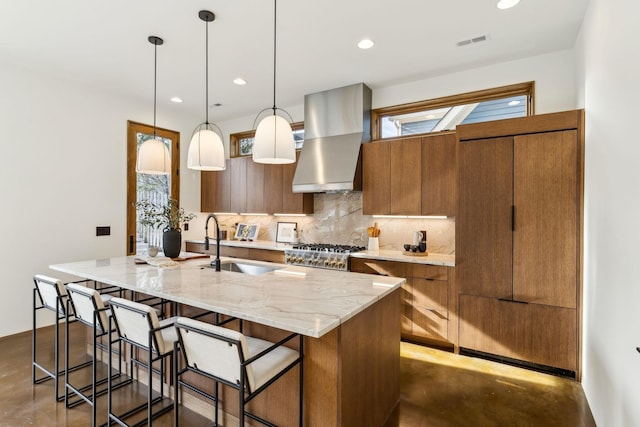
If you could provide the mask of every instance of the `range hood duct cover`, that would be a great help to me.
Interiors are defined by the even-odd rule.
[[[370,123],[371,101],[371,89],[363,83],[344,87],[307,95],[305,95],[304,112],[305,139],[293,180],[293,192],[325,192],[361,190],[360,150],[362,143],[371,141]]]

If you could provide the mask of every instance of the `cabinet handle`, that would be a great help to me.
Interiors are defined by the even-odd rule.
[[[525,301],[521,301],[508,298],[498,298],[498,300],[506,302],[511,302],[521,304],[529,304],[529,303]]]
[[[131,235],[129,237],[129,253],[132,254],[133,254],[134,250],[134,237],[135,236]]]
[[[512,227],[512,231],[515,231],[515,207],[513,204],[511,207],[511,217]]]

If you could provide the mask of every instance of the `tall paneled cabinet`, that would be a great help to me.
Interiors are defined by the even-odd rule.
[[[456,265],[455,269],[458,304],[458,343],[460,348],[519,360],[532,364],[556,369],[580,379],[580,358],[583,174],[584,142],[583,128],[584,114],[582,110],[461,126],[458,127],[458,201],[456,221]]]

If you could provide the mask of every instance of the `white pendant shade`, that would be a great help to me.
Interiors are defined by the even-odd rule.
[[[163,142],[156,139],[146,140],[138,149],[136,172],[155,175],[167,175],[171,174],[171,161],[168,148]]]
[[[209,129],[203,129],[196,132],[193,136],[190,143],[188,154],[188,163],[187,165],[189,169],[205,171],[217,171],[226,169],[223,141],[217,133]]]
[[[289,123],[282,117],[274,114],[264,117],[257,127],[254,140],[253,153],[253,161],[258,163],[279,164],[283,164],[294,163],[296,159],[293,132]]]

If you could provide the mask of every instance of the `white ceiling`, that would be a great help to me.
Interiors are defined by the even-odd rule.
[[[153,46],[146,40],[149,35],[164,37],[165,45],[158,47],[158,109],[180,110],[204,117],[204,53],[205,25],[198,17],[198,10],[206,9],[216,13],[216,20],[209,25],[210,43],[210,105],[219,102],[222,106],[209,109],[211,122],[253,114],[272,105],[273,0],[0,0],[0,61],[38,69],[61,78],[104,88],[114,93],[134,97],[153,104]],[[497,0],[315,0],[278,0],[278,20],[277,105],[283,107],[302,104],[305,94],[361,82],[367,83],[372,89],[450,72],[573,47],[589,0],[523,0],[513,10],[496,9]],[[489,41],[457,48],[458,41],[489,34]],[[366,51],[357,48],[356,43],[364,36],[373,39],[377,45]],[[244,86],[233,85],[232,80],[240,75],[249,82]],[[175,105],[168,100],[173,96],[183,97],[184,103]]]

